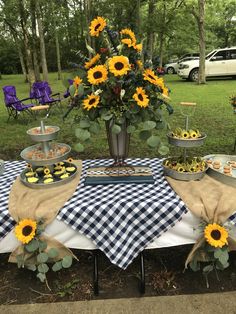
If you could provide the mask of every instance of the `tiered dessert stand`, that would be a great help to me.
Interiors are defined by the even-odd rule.
[[[33,188],[46,188],[64,184],[72,180],[76,176],[77,170],[76,165],[72,163],[72,160],[66,160],[70,153],[71,149],[69,145],[61,143],[56,143],[55,140],[60,129],[56,126],[45,126],[42,120],[40,127],[31,128],[26,132],[34,142],[37,142],[37,144],[26,148],[21,152],[21,156],[28,164],[27,168],[21,173],[20,178],[21,182],[27,186]]]
[[[203,144],[206,137],[206,134],[202,133],[200,137],[194,138],[188,138],[184,139],[180,138],[176,138],[170,133],[167,134],[168,141],[170,144],[179,147],[183,148],[183,163],[186,163],[188,159],[187,154],[187,150],[188,148],[197,147],[201,146]],[[164,174],[178,180],[188,181],[193,180],[200,180],[204,175],[207,169],[207,164],[203,171],[191,172],[178,172],[178,171],[167,166],[166,163],[167,160],[172,161],[181,159],[178,157],[171,157],[173,158],[168,158],[163,161],[163,164]],[[185,114],[182,110],[181,113],[185,118],[185,130],[189,131],[189,120],[190,114]],[[183,106],[193,107],[192,114],[194,113],[195,109],[196,103],[189,103],[181,102],[180,104]],[[197,160],[198,159],[199,161],[199,157],[195,159]]]

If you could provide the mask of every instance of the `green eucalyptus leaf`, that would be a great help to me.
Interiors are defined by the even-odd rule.
[[[136,129],[135,126],[131,125],[130,124],[127,128],[127,133],[132,134],[130,133],[134,133]]]
[[[33,239],[29,242],[29,243],[25,245],[25,250],[26,248],[27,252],[31,253],[36,251],[39,247],[39,242],[37,240]]]
[[[98,124],[100,123],[93,122],[90,127],[89,130],[91,133],[97,134],[101,129],[100,125]]]
[[[72,256],[65,256],[62,260],[62,264],[63,268],[69,268],[72,264]]]
[[[38,242],[39,246],[39,248],[42,252],[43,251],[47,248],[47,244],[46,241],[39,240]]]
[[[24,258],[23,254],[18,254],[20,255],[16,255],[16,259],[18,268],[19,268],[23,267],[24,263]]]
[[[156,126],[156,122],[152,121],[146,121],[143,123],[143,127],[141,127],[145,130],[150,130],[155,128]]]
[[[55,273],[56,272],[62,269],[62,262],[61,261],[57,261],[52,267],[52,269]]]
[[[167,146],[163,145],[161,145],[158,149],[159,154],[164,156],[164,155],[168,154],[169,150],[169,148]]]
[[[205,273],[209,273],[210,272],[214,269],[213,265],[209,264],[211,265],[208,265],[203,268],[203,272]]]
[[[74,97],[76,90],[75,86],[72,84],[71,86],[70,84],[69,91],[70,95],[73,97]]]
[[[36,275],[38,279],[39,278],[41,282],[44,282],[46,280],[46,276],[45,273],[40,272],[41,273],[39,273]]]
[[[229,257],[229,255],[227,251],[224,252],[224,253],[220,255],[218,259],[222,265],[226,265],[224,264],[228,263]]]
[[[106,121],[108,121],[112,119],[113,115],[108,113],[104,114],[102,114],[101,118]]]
[[[84,87],[81,83],[78,87],[78,96],[81,97],[84,95]]]
[[[37,269],[36,265],[30,264],[31,265],[27,265],[27,269],[31,270],[32,271],[36,271]]]
[[[74,145],[74,149],[78,152],[83,152],[84,150],[84,146],[80,143],[78,143]]]
[[[47,273],[49,269],[48,265],[44,263],[40,264],[38,266],[38,271],[41,273]]]
[[[119,134],[121,131],[121,127],[119,125],[115,124],[112,126],[112,133],[117,134]]]
[[[200,265],[197,260],[193,259],[195,260],[192,260],[189,264],[190,268],[195,272],[200,270]]]
[[[160,143],[160,138],[157,136],[152,135],[152,136],[147,139],[147,143],[150,147],[154,148],[158,146]]]
[[[89,120],[80,120],[79,127],[83,129],[84,128],[89,128],[91,123],[90,122]]]
[[[77,136],[80,140],[84,141],[90,138],[90,132],[87,130],[79,128],[78,127],[75,131],[75,132],[76,138]]]
[[[49,258],[53,258],[57,257],[59,253],[57,249],[53,248],[50,248],[47,253],[48,253]]]
[[[48,259],[48,254],[44,252],[37,255],[37,262],[41,264],[42,263],[46,263]]]
[[[151,136],[151,132],[147,130],[144,130],[140,132],[139,135],[140,139],[145,140],[146,140]]]
[[[214,257],[218,259],[222,254],[224,254],[222,250],[219,248],[218,249],[214,249]]]

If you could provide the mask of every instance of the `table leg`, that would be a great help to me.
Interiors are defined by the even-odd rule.
[[[140,293],[143,294],[145,293],[145,275],[144,260],[144,255],[142,251],[140,254]]]
[[[99,295],[98,277],[98,252],[96,249],[93,253],[94,260],[92,261],[94,262],[93,267],[93,283],[94,291],[94,295]]]

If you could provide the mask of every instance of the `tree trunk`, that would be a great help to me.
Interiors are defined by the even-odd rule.
[[[141,26],[140,11],[140,0],[136,0],[136,33],[138,36],[139,38],[141,35]]]
[[[38,28],[39,37],[40,43],[40,47],[41,61],[43,73],[43,80],[48,81],[48,73],[46,56],[45,47],[44,36],[43,32],[43,28],[40,11],[39,0],[35,0],[36,9],[36,13]]]
[[[35,7],[35,3],[34,0],[31,0],[30,5],[30,9],[32,28],[32,44],[33,58],[33,62],[35,75],[36,81],[40,81],[41,80],[40,73],[40,69],[38,60],[37,49],[37,42],[36,25]]]
[[[198,0],[199,14],[198,24],[199,32],[199,51],[200,55],[199,66],[199,71],[198,84],[204,84],[206,83],[205,74],[205,0]]]
[[[22,72],[25,78],[25,83],[29,83],[28,82],[27,72],[24,60],[24,57],[20,46],[19,45],[18,43],[17,45],[18,53],[20,61]]]
[[[58,76],[58,80],[61,80],[61,64],[60,49],[58,35],[57,29],[55,29],[55,38],[56,48],[57,62]]]
[[[86,20],[86,24],[89,25],[90,25],[91,19],[92,19],[91,16],[91,0],[84,0],[84,7]],[[88,31],[86,38],[87,36],[87,39],[88,45],[92,47],[93,45],[92,38],[89,33]],[[87,52],[89,53],[89,58],[93,57],[92,56],[91,52]]]
[[[149,60],[152,60],[153,55],[154,41],[154,31],[152,26],[152,22],[155,8],[155,0],[149,0],[148,13],[148,21],[150,22],[149,24],[147,36],[147,56]]]
[[[18,4],[19,8],[20,19],[23,35],[23,41],[25,50],[26,62],[28,70],[28,80],[31,85],[35,80],[35,76],[34,72],[32,59],[31,52],[29,44],[29,38],[28,31],[26,25],[26,19],[23,1],[22,0],[18,0]]]

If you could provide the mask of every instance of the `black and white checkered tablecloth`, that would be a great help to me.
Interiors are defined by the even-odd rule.
[[[76,191],[72,197],[64,206],[58,214],[57,219],[61,220],[68,224],[74,229],[90,238],[96,245],[101,250],[107,255],[111,262],[125,269],[139,253],[151,242],[174,225],[187,210],[183,202],[168,184],[163,175],[160,159],[131,159],[127,162],[133,165],[151,166],[155,180],[155,184],[132,184],[84,186],[84,176],[88,168],[92,166],[105,166],[111,164],[112,160],[87,160],[83,162],[83,170],[81,180]],[[16,161],[12,162],[5,162],[5,172],[0,178],[0,240],[13,228],[14,222],[8,212],[8,199],[10,188],[17,175],[22,171],[25,166],[25,162]]]

